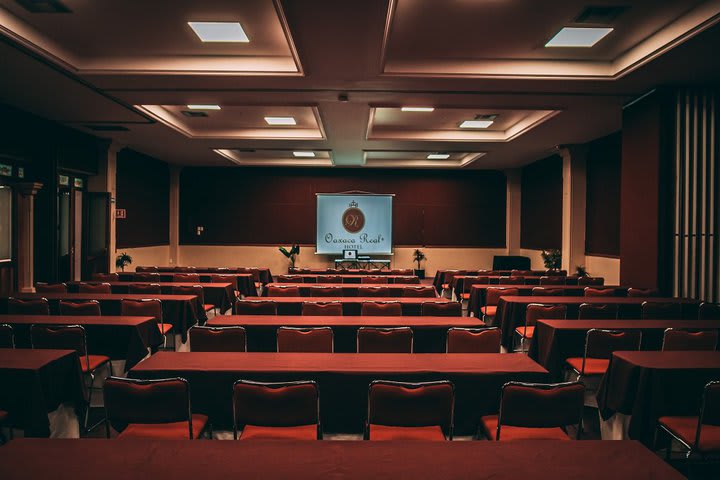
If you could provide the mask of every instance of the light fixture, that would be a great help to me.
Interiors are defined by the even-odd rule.
[[[293,151],[293,155],[294,157],[305,158],[314,158],[316,154],[312,151]]]
[[[221,106],[214,104],[190,104],[186,105],[189,110],[221,110]]]
[[[202,42],[224,42],[245,43],[249,42],[249,39],[239,22],[188,22],[189,25]]]
[[[477,129],[482,129],[487,128],[494,123],[492,120],[467,120],[460,123],[460,128]]]
[[[564,27],[549,41],[545,45],[545,47],[580,47],[587,48],[592,47],[603,38],[613,31],[614,29],[610,27]]]
[[[406,112],[432,112],[434,111],[434,107],[401,107],[401,111]]]
[[[433,153],[427,155],[427,159],[432,160],[444,160],[449,159],[450,155],[446,153]]]
[[[268,125],[281,125],[285,126],[292,125],[296,125],[296,121],[294,117],[283,117],[266,116],[264,119]]]

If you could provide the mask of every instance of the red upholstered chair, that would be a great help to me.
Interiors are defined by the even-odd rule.
[[[46,298],[30,299],[25,300],[12,297],[8,299],[8,314],[25,315],[49,315],[50,313],[48,300]]]
[[[667,328],[664,332],[662,351],[715,351],[718,343],[718,330],[692,331],[673,328]]]
[[[235,304],[235,313],[239,315],[277,315],[277,303],[271,300],[238,300]]]
[[[641,310],[641,319],[682,319],[682,306],[680,303],[672,302],[646,302],[648,301],[642,303]]]
[[[341,302],[334,301],[332,302],[303,302],[302,307],[302,316],[343,316],[343,308]]]
[[[12,326],[8,324],[0,324],[0,348],[15,348],[14,331]]]
[[[403,297],[424,298],[436,298],[437,294],[435,288],[430,285],[425,286],[407,286],[403,287],[402,295]]]
[[[545,276],[562,278],[567,277],[568,274],[566,270],[546,270],[545,275]]]
[[[172,331],[173,325],[164,322],[163,317],[162,305],[160,299],[147,299],[137,300],[123,299],[121,302],[121,315],[126,316],[145,316],[154,317],[158,323],[158,327],[163,337],[163,346],[167,346],[167,337]]]
[[[421,316],[436,316],[453,317],[462,316],[462,307],[460,302],[446,302],[429,301],[421,303]]]
[[[115,282],[119,281],[119,277],[118,273],[95,273],[92,275],[92,279],[97,282]]]
[[[309,292],[311,297],[343,297],[343,292],[342,287],[338,286],[319,285],[315,285],[309,288]]]
[[[263,383],[244,380],[238,380],[233,387],[233,438],[238,439],[238,430],[242,430],[239,440],[322,440],[322,430],[320,421],[319,392],[315,381],[302,381],[278,383]]]
[[[469,300],[471,291],[473,285],[484,285],[489,283],[489,277],[485,276],[469,276],[464,278],[463,285],[463,290],[460,295],[461,300]]]
[[[542,286],[544,287],[536,287],[532,288],[531,293],[534,296],[562,296],[566,293],[564,288],[556,288],[548,287]]]
[[[267,297],[300,297],[300,290],[298,286],[290,286],[272,285],[268,287]]]
[[[316,283],[321,283],[338,284],[343,283],[343,277],[340,275],[318,275],[316,278]]]
[[[684,416],[664,416],[659,418],[658,423],[659,431],[666,434],[670,439],[674,439],[688,450],[687,459],[693,454],[698,454],[703,458],[710,454],[717,455],[720,451],[720,381],[712,381],[705,385],[698,417]],[[670,455],[670,445],[668,444],[667,453],[668,460]]]
[[[413,332],[411,327],[398,327],[388,328],[366,327],[359,327],[357,334],[357,353],[412,353],[413,349]]]
[[[526,282],[525,281],[524,277],[502,276],[498,278],[498,283],[502,285],[522,285]]]
[[[370,384],[368,396],[368,415],[365,428],[365,440],[430,440],[437,441],[452,440],[454,419],[454,385],[449,381],[414,383],[377,380]]]
[[[141,294],[158,295],[162,293],[160,284],[155,283],[140,283],[136,284],[132,284],[128,285],[128,293],[133,294]]]
[[[200,275],[196,273],[174,273],[172,278],[173,282],[196,283],[200,283]]]
[[[389,279],[385,276],[363,276],[365,277],[361,277],[361,284],[387,284]]]
[[[515,334],[520,338],[520,349],[526,352],[526,341],[532,339],[534,335],[534,331],[538,320],[543,319],[565,319],[567,314],[567,309],[566,305],[550,304],[540,304],[534,303],[528,305],[526,309],[525,324],[521,327],[515,328]]]
[[[446,270],[443,275],[443,282],[441,286],[443,290],[447,290],[451,285],[453,280],[456,275],[463,275],[464,272],[457,270]]]
[[[332,327],[303,328],[287,327],[280,327],[277,331],[277,352],[284,352],[326,353],[333,353],[334,349],[334,337]]]
[[[632,287],[627,289],[627,297],[656,297],[660,296],[660,292],[656,289],[646,288],[648,289],[638,288],[634,288]]]
[[[578,285],[583,286],[603,286],[605,279],[602,277],[597,277],[583,276],[578,278]]]
[[[533,276],[535,273],[531,270],[518,270],[514,269],[516,270],[511,270],[510,276],[514,277],[518,277]]]
[[[171,288],[172,294],[181,295],[195,295],[199,304],[200,304],[205,312],[208,312],[216,309],[215,305],[205,303],[204,290],[202,285],[182,285],[178,286],[176,285]]]
[[[190,348],[192,352],[243,352],[247,351],[246,338],[246,330],[241,326],[228,326],[224,327],[204,326],[199,326],[195,325],[189,330]]]
[[[277,282],[280,283],[303,283],[305,278],[300,275],[278,275],[277,278]]]
[[[101,294],[111,294],[111,285],[108,283],[78,283],[78,293]]]
[[[153,272],[157,273],[158,271],[158,267],[156,266],[140,266],[136,267],[135,272],[141,272],[139,273],[149,272]],[[177,267],[176,270],[177,270],[184,267]]]
[[[142,272],[138,273],[134,273],[133,280],[139,282],[152,282],[157,283],[161,281],[161,277],[159,273],[155,272]]]
[[[539,384],[516,382],[508,382],[502,387],[499,415],[485,416],[480,419],[480,430],[488,440],[504,441],[538,439],[571,440],[565,429],[570,425],[577,425],[577,434],[576,438],[580,438],[583,415],[585,386],[579,382],[574,382],[551,384]]]
[[[81,301],[77,302],[69,301],[59,301],[59,311],[60,315],[96,316],[100,316],[101,312],[100,303],[96,300],[91,300],[87,301]]]
[[[392,269],[390,273],[391,275],[402,276],[413,276],[413,270],[411,269]]]
[[[43,283],[36,283],[35,289],[37,293],[67,293],[67,285],[64,283],[51,284]]]
[[[394,278],[394,283],[397,284],[420,284],[420,280],[418,277],[414,276],[398,276]]]
[[[584,296],[589,297],[611,297],[615,296],[615,289],[611,288],[598,288],[586,287],[582,290],[584,291]]]
[[[720,320],[720,304],[706,302],[702,302],[699,307],[698,312],[698,320]]]
[[[3,428],[8,428],[9,432],[9,437],[12,441],[13,437],[13,429],[10,420],[10,413],[4,410],[0,410],[0,445],[6,444],[7,440],[2,431]]]
[[[601,376],[606,372],[613,352],[618,351],[635,351],[640,349],[642,332],[637,330],[626,331],[591,329],[586,333],[585,348],[583,357],[572,357],[566,359],[566,366],[576,374],[578,380],[588,376]]]
[[[579,306],[578,315],[578,319],[584,320],[585,319],[617,319],[618,315],[619,309],[617,304],[598,304],[584,303]]]
[[[357,287],[357,297],[385,297],[387,294],[387,288],[383,286],[361,286]]]
[[[366,316],[402,316],[402,307],[400,302],[392,301],[363,301],[361,305],[361,315]]]
[[[106,437],[110,438],[112,428],[118,432],[117,439],[143,438],[166,439],[198,439],[208,426],[208,417],[200,414],[191,414],[191,407],[188,382],[182,378],[174,378],[151,380],[145,380],[111,377],[106,380],[104,387],[104,401],[106,416]]]
[[[446,353],[500,353],[501,333],[500,329],[496,327],[478,328],[467,328],[453,327],[448,330],[446,340]]]
[[[539,280],[539,285],[565,285],[567,280],[565,276],[541,276]]]
[[[499,300],[501,296],[506,295],[508,296],[519,295],[519,289],[515,288],[492,287],[488,287],[486,291],[486,305],[480,308],[485,322],[487,318],[495,317]]]

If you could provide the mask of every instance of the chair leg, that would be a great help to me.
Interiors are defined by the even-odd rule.
[[[93,386],[95,377],[94,372],[90,372],[90,379],[89,392],[84,421],[83,428],[85,432],[88,432],[88,425],[90,412],[92,405]]]

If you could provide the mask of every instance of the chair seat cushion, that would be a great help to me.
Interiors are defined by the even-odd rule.
[[[172,330],[172,324],[164,323],[162,324],[158,324],[158,327],[161,333],[164,335],[168,333]]]
[[[523,336],[528,339],[532,339],[533,338],[535,326],[528,326],[526,327],[517,327],[514,331],[523,338]]]
[[[464,300],[469,300],[470,297],[470,293],[461,293],[461,299]]]
[[[445,436],[440,426],[402,427],[404,426],[388,426],[371,424],[369,431],[369,440],[377,441],[392,440],[420,440],[445,441]]]
[[[134,438],[176,439],[189,439],[188,424],[186,421],[177,422],[156,424],[130,424],[116,437],[121,439]],[[198,438],[206,427],[208,420],[207,416],[199,414],[193,414],[191,418],[193,430],[193,438]]]
[[[698,421],[698,417],[660,417],[658,421],[664,427],[689,445],[693,445],[695,441]],[[703,424],[701,431],[701,438],[698,446],[698,450],[703,453],[720,452],[720,426]]]
[[[286,427],[273,427],[246,425],[245,426],[240,437],[241,440],[251,440],[255,439],[264,440],[317,440],[317,424]]]
[[[216,307],[212,304],[204,304],[203,306],[204,312],[205,310],[207,312],[212,310]]]
[[[89,355],[89,368],[87,363],[81,358],[82,373],[88,373],[95,370],[99,367],[105,363],[110,361],[110,358],[108,356],[98,355]]]
[[[506,441],[530,439],[569,440],[571,439],[560,427],[548,428],[535,428],[519,427],[503,425],[501,428],[500,441]],[[496,437],[498,418],[497,414],[490,416],[483,416],[480,421],[480,425],[487,438],[494,441]]]
[[[0,411],[0,425],[5,425],[8,421],[9,417],[9,413],[7,411],[1,410]]]
[[[572,357],[567,359],[566,360],[566,364],[576,371],[585,375],[604,375],[608,368],[609,364],[609,359],[586,358],[585,371],[582,372],[583,357]]]
[[[446,283],[445,283],[441,285],[441,287],[443,290],[447,290],[450,286],[450,284]]]
[[[485,306],[481,308],[481,312],[486,316],[495,316],[497,310],[497,306]]]

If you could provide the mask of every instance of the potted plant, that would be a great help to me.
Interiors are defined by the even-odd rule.
[[[417,265],[417,269],[414,270],[414,275],[423,280],[425,277],[425,270],[421,268],[421,262],[427,258],[425,254],[419,249],[416,249],[413,253],[413,257],[414,261]]]
[[[561,251],[554,249],[550,250],[543,250],[541,254],[544,264],[545,268],[551,271],[555,271],[561,269]]]
[[[587,277],[588,275],[586,268],[586,267],[582,265],[578,265],[577,267],[576,265],[576,275],[579,277]]]
[[[120,253],[116,258],[116,268],[120,268],[123,273],[124,271],[124,267],[132,263],[132,257],[126,253]]]
[[[296,257],[300,253],[300,249],[299,244],[295,243],[289,250],[284,247],[279,247],[279,251],[286,257],[290,260],[290,270],[294,270],[295,268]]]

